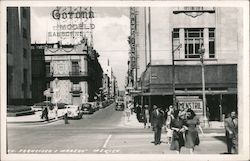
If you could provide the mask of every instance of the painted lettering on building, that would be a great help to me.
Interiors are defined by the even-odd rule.
[[[95,16],[94,17],[94,13],[91,9],[89,10],[88,11],[86,7],[84,10],[85,11],[65,11],[61,12],[60,9],[54,9],[51,14],[52,14],[53,19],[59,20],[60,19],[75,19],[73,18],[80,19],[85,19],[94,18]]]

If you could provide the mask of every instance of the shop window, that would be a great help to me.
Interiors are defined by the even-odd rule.
[[[203,44],[204,39],[203,35],[204,29],[198,28],[189,28],[184,30],[185,32],[185,58],[200,58],[200,56],[199,49],[200,49],[202,44]]]
[[[214,28],[210,28],[209,31],[209,58],[215,58],[215,29]]]

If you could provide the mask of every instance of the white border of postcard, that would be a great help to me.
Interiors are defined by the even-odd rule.
[[[0,57],[1,63],[1,160],[15,160],[19,161],[24,160],[28,161],[29,160],[193,160],[244,160],[249,160],[249,88],[249,1],[198,1],[126,1],[62,1],[14,1],[11,0],[7,1],[1,1],[1,53]],[[7,63],[6,54],[6,7],[11,6],[19,6],[42,7],[51,7],[59,5],[62,6],[87,6],[128,7],[132,6],[171,7],[192,5],[193,6],[202,6],[225,7],[242,7],[244,16],[243,26],[244,46],[243,53],[239,56],[238,71],[238,107],[240,107],[239,112],[239,128],[244,130],[239,135],[239,155],[205,155],[201,154],[189,155],[178,155],[158,154],[154,155],[148,154],[98,154],[48,154],[50,155],[42,154],[6,154],[6,92],[6,61]]]

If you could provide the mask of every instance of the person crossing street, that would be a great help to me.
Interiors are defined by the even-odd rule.
[[[152,118],[151,116],[152,121],[152,125],[154,130],[154,144],[157,145],[161,143],[161,132],[164,120],[164,115],[162,111],[155,105],[153,107],[154,111],[152,113]]]

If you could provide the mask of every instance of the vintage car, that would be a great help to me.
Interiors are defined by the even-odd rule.
[[[115,110],[119,111],[123,111],[124,109],[124,103],[122,102],[118,102],[115,107]]]
[[[82,111],[81,111],[79,106],[75,105],[66,105],[65,108],[67,108],[67,114],[68,118],[79,119],[83,118],[82,117]]]
[[[89,103],[83,103],[81,107],[81,110],[83,114],[93,114],[95,111],[91,104]]]
[[[116,101],[115,111],[116,110],[123,111],[124,109],[124,101],[122,97],[119,97]]]

